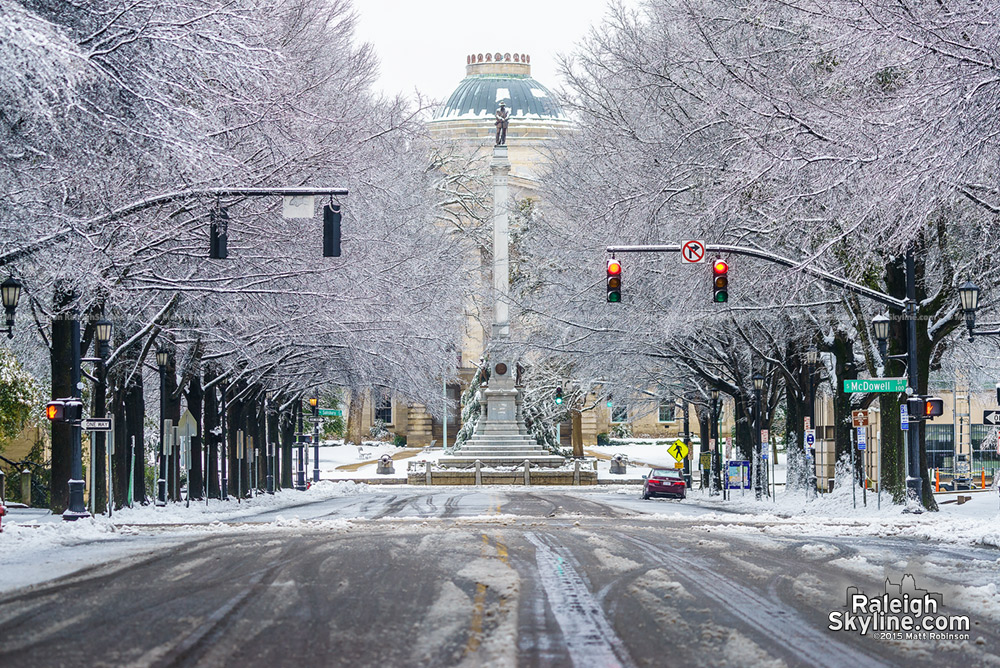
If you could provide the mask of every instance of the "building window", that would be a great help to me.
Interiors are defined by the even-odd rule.
[[[612,407],[611,420],[614,423],[624,423],[628,421],[628,407],[624,405],[616,405]]]
[[[659,404],[658,415],[658,422],[671,422],[675,421],[676,417],[675,418],[676,402],[672,399],[661,399]]]
[[[374,421],[380,420],[386,424],[393,424],[392,415],[392,403],[390,394],[387,392],[380,392],[376,394],[374,406]]]

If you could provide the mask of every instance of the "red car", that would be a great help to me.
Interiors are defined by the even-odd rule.
[[[682,471],[678,469],[668,469],[654,468],[644,479],[642,498],[647,499],[656,495],[669,496],[680,499],[684,499],[686,495],[686,487]]]

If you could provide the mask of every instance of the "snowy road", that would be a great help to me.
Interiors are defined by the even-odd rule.
[[[601,490],[406,487],[338,498],[267,512],[228,526],[180,535],[171,525],[132,529],[170,538],[156,551],[0,596],[0,666],[123,665],[368,666],[373,665],[618,666],[925,666],[998,664],[997,549],[937,544],[915,539],[842,535],[835,523],[804,536],[778,523],[754,525],[689,502],[649,501]],[[943,594],[945,613],[970,615],[969,641],[878,639],[855,632],[826,630],[829,613],[844,608],[848,586],[879,592],[887,575],[895,582],[909,572],[920,587]]]

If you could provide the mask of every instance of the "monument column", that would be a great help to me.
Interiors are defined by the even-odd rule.
[[[494,221],[493,230],[493,285],[495,297],[492,339],[509,337],[509,175],[511,167],[508,157],[507,145],[494,146],[491,167],[493,178]]]

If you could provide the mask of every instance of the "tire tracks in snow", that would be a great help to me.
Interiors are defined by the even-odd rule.
[[[564,646],[575,667],[634,666],[626,647],[607,619],[600,604],[577,569],[578,564],[569,551],[550,534],[542,536],[533,532],[526,532],[523,537],[535,547],[538,579],[548,600],[550,609],[562,632]]]

